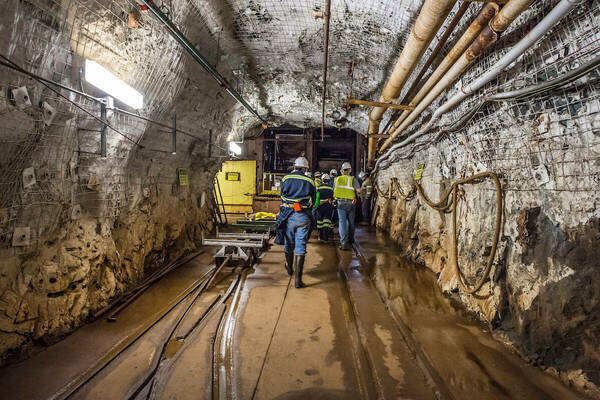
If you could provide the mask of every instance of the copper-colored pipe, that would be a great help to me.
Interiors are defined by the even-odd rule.
[[[325,0],[324,25],[324,42],[323,46],[324,50],[323,61],[323,78],[322,101],[322,117],[321,136],[321,140],[324,141],[324,135],[325,115],[327,86],[328,52],[329,31],[330,25],[330,20],[331,0]]]
[[[454,5],[457,0],[425,0],[412,30],[399,58],[389,79],[384,87],[379,101],[385,103],[392,103],[396,102],[407,79],[413,71],[425,51]],[[371,111],[369,117],[370,121],[369,134],[379,134],[379,125],[386,108],[380,107],[374,107]],[[368,155],[369,165],[372,165],[376,143],[374,139],[370,137],[368,148]]]
[[[406,104],[412,97],[421,83],[423,76],[433,62],[437,57],[442,48],[446,43],[449,37],[456,27],[459,21],[460,21],[470,5],[471,2],[463,1],[460,7],[448,26],[445,31],[416,77],[409,89],[399,104]],[[386,132],[391,123],[395,122],[402,111],[394,110],[393,114],[386,124],[382,131],[382,132]]]
[[[511,22],[515,19],[530,5],[533,0],[510,0],[498,13],[494,19],[484,28],[477,38],[462,55],[443,76],[431,90],[427,93],[423,99],[396,130],[390,132],[390,138],[386,140],[381,148],[381,152],[390,146],[395,137],[399,136],[409,125],[417,119],[420,115],[438,96],[458,79],[467,69],[473,62],[477,58],[498,39],[500,33],[507,29]]]
[[[492,3],[487,3],[482,8],[476,17],[447,55],[410,102],[410,105],[416,106],[431,90],[434,86],[444,75],[467,48],[470,45],[499,10],[499,6]],[[410,112],[403,112],[395,122],[389,133],[395,132],[402,122],[409,116]]]

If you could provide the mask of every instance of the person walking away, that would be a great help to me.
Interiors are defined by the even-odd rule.
[[[332,223],[334,210],[333,203],[333,194],[334,190],[329,185],[329,176],[326,174],[322,174],[322,184],[317,189],[317,200],[315,204],[315,217],[317,221],[318,236],[320,241],[327,242],[333,233]]]
[[[334,188],[334,198],[337,202],[337,210],[339,221],[340,249],[345,250],[350,250],[350,246],[354,241],[354,228],[357,197],[360,193],[360,186],[357,180],[351,174],[351,165],[347,162],[343,162],[341,169],[341,175],[335,179]]]
[[[368,171],[364,173],[363,183],[362,181],[360,194],[361,200],[362,214],[363,220],[366,224],[370,224],[371,216],[371,206],[373,190],[373,185],[372,180]]]
[[[305,286],[302,280],[302,276],[306,252],[306,246],[310,236],[312,221],[311,209],[316,199],[316,191],[313,180],[305,175],[308,170],[308,160],[304,157],[299,157],[295,160],[293,171],[283,177],[281,183],[281,197],[282,203],[277,219],[277,235],[275,243],[284,245],[285,259],[285,268],[290,276],[295,273],[295,288],[301,288]]]

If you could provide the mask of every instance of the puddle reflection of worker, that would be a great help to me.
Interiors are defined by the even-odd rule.
[[[329,184],[330,177],[326,174],[321,175],[322,184],[317,189],[317,199],[315,203],[315,216],[317,225],[319,241],[328,242],[333,232],[333,216],[335,210],[333,206],[333,189]]]
[[[285,259],[285,268],[290,276],[295,273],[295,288],[301,288],[305,286],[302,281],[302,275],[306,252],[306,246],[309,239],[313,220],[311,209],[316,199],[316,191],[313,180],[305,175],[308,169],[308,160],[302,156],[295,160],[293,171],[283,177],[281,183],[281,197],[282,203],[277,219],[277,235],[275,243],[284,245]]]

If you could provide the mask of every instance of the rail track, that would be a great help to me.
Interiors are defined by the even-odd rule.
[[[176,354],[192,335],[197,335],[207,327],[206,321],[211,318],[219,318],[217,329],[211,333],[212,361],[212,398],[218,398],[226,393],[231,380],[229,366],[232,358],[231,345],[231,337],[235,323],[232,318],[237,308],[239,294],[247,274],[258,258],[253,251],[248,261],[239,266],[227,267],[231,260],[231,255],[225,257],[219,266],[213,266],[171,307],[152,321],[147,328],[133,337],[124,345],[99,360],[93,367],[64,387],[50,399],[72,399],[85,398],[87,391],[92,389],[103,372],[116,368],[129,356],[126,352],[149,335],[150,330],[158,324],[171,324],[163,329],[167,332],[157,343],[152,361],[142,377],[127,392],[123,398],[130,400],[152,399],[159,397],[171,370],[177,362]],[[179,262],[170,263],[157,271],[142,283],[114,301],[112,305],[98,312],[97,317],[107,315],[108,321],[114,321],[117,315],[153,284],[157,282],[169,272],[200,254],[200,252],[183,257]],[[177,316],[169,321],[165,321],[166,317],[177,311]],[[208,301],[208,305],[202,304],[200,300]]]

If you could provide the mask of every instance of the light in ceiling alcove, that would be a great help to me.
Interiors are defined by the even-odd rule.
[[[135,109],[139,109],[143,107],[143,95],[103,67],[94,61],[86,60],[85,63],[85,80],[94,86],[110,95]]]
[[[237,143],[233,142],[229,142],[229,151],[236,155],[241,155],[242,151],[242,149]]]

